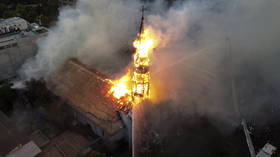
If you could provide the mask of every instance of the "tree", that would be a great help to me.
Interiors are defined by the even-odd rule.
[[[27,14],[22,16],[23,17],[28,21],[31,22],[38,22],[35,20],[39,18],[36,18],[39,16],[36,11],[37,11],[36,8],[29,6],[25,7],[25,10],[27,10]]]
[[[0,17],[3,17],[4,14],[8,9],[7,5],[6,5],[2,3],[0,3]]]
[[[48,105],[51,101],[51,97],[50,93],[46,87],[45,82],[43,79],[39,80],[31,79],[30,81],[26,82],[27,89],[25,93],[25,94],[29,101],[32,106],[33,107],[37,108],[38,107],[43,106],[43,107]]]
[[[107,157],[105,153],[101,153],[96,151],[92,151],[83,155],[79,155],[76,157]]]
[[[17,95],[15,90],[11,89],[11,84],[9,83],[4,83],[0,88],[0,110],[1,110],[5,113],[7,114],[8,113],[11,111],[12,111],[13,107],[13,103],[15,102]]]

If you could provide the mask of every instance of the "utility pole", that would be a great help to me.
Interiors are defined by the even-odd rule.
[[[251,157],[256,157],[256,155],[254,147],[251,139],[249,130],[248,130],[246,121],[241,115],[239,106],[238,102],[238,98],[236,88],[236,82],[234,74],[233,63],[231,49],[231,43],[229,38],[226,38],[226,42],[228,46],[228,53],[230,61],[230,67],[231,77],[231,81],[232,95],[233,103],[238,119],[241,120],[241,124],[243,128],[246,139],[246,140],[249,150]]]

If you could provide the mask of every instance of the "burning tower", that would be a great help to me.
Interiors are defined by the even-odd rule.
[[[144,27],[144,6],[142,9],[142,15],[140,27],[140,31],[137,36],[136,40],[132,43],[135,48],[135,53],[133,56],[133,66],[129,72],[124,76],[118,80],[113,81],[109,80],[112,84],[112,89],[111,87],[110,93],[115,97],[118,102],[127,106],[134,106],[140,103],[144,100],[149,99],[151,94],[150,91],[150,70],[149,72],[150,64],[150,60],[149,58],[153,48],[155,47],[154,39],[152,38],[150,29]]]
[[[149,67],[150,63],[149,56],[149,48],[152,44],[152,40],[151,39],[147,39],[148,32],[144,30],[144,7],[142,7],[142,16],[141,20],[140,31],[138,35],[138,39],[134,42],[134,46],[136,50],[134,57],[134,67],[132,81],[133,82],[132,89],[132,95],[134,102],[138,103],[142,100],[147,99],[150,97],[150,76]]]

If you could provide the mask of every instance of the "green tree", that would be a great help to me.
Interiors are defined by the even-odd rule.
[[[7,18],[14,17],[15,16],[15,12],[11,10],[6,10],[3,14],[3,18]]]
[[[4,14],[8,9],[7,5],[2,3],[0,3],[0,17],[5,17],[3,16]]]
[[[18,4],[16,7],[15,11],[15,15],[18,16],[22,17],[26,15],[28,13],[26,9],[26,6],[22,5],[23,4]]]
[[[52,23],[57,20],[57,19],[59,12],[59,1],[57,0],[42,0],[42,8],[41,6],[43,16],[45,17],[42,21],[45,26],[51,26]]]
[[[0,90],[0,108],[3,112],[7,114],[8,113],[11,111],[12,111],[13,107],[13,103],[15,102],[17,95],[15,90],[11,89],[11,84],[9,83],[5,83],[1,85]]]
[[[26,11],[27,9],[27,14],[22,16],[23,17],[28,21],[31,22],[38,22],[36,20],[39,15],[38,14],[36,8],[29,6],[25,7]]]
[[[79,155],[76,157],[107,157],[105,153],[101,153],[96,151],[92,151],[83,155]]]
[[[29,101],[32,106],[36,108],[41,106],[45,107],[46,106],[50,103],[51,103],[51,96],[49,91],[46,87],[45,82],[43,79],[39,80],[32,79],[28,82],[26,82],[27,89],[25,93],[25,94]]]

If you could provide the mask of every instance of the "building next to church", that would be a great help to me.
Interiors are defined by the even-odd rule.
[[[37,51],[37,43],[36,43],[39,38],[45,37],[48,33],[48,29],[39,25],[35,23],[31,23],[19,17],[14,17],[7,19],[0,19],[0,80],[10,79],[16,76],[18,70],[25,61],[29,58],[35,55]]]

